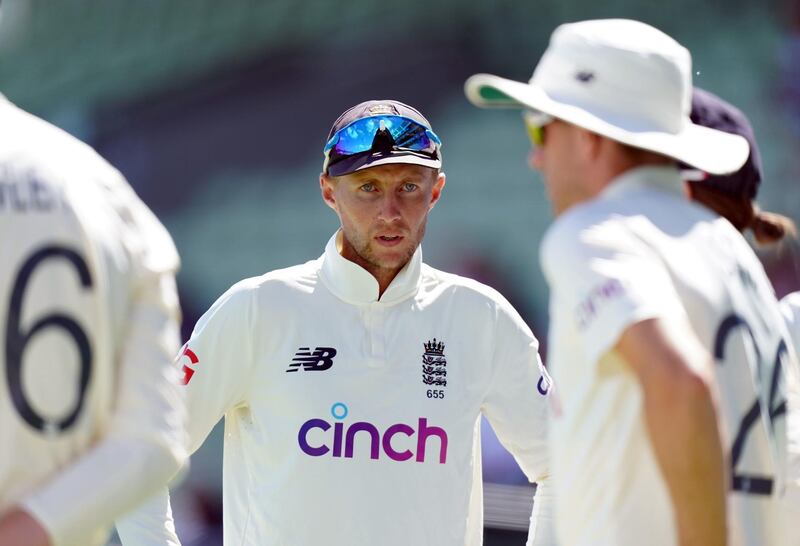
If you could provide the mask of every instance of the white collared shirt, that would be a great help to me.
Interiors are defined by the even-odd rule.
[[[769,430],[759,411],[758,399],[775,410],[786,397],[782,380],[769,395],[779,344],[787,335],[774,294],[760,263],[741,235],[725,220],[685,198],[677,171],[666,166],[630,170],[611,183],[596,199],[573,207],[556,220],[546,235],[541,248],[542,265],[551,290],[549,362],[561,411],[551,423],[551,461],[555,486],[557,534],[565,546],[677,545],[674,517],[666,486],[650,445],[643,416],[641,388],[634,374],[613,350],[621,334],[632,324],[650,318],[687,318],[709,353],[718,355],[716,371],[725,446],[731,456],[736,491],[729,495],[731,543],[756,546],[780,544],[775,497],[783,492],[783,454],[785,447],[785,415],[775,415]],[[758,363],[743,332],[749,325],[762,359]],[[741,451],[732,452],[736,437]],[[743,417],[753,411],[752,421]]]
[[[333,236],[320,259],[240,282],[223,295],[198,322],[180,363],[186,371],[191,451],[198,447],[221,416],[225,415],[224,494],[224,544],[240,546],[369,545],[464,546],[483,542],[479,419],[483,413],[532,482],[547,473],[545,376],[537,352],[538,342],[510,304],[492,289],[474,281],[435,270],[422,262],[419,248],[379,299],[377,281],[364,269],[340,256]],[[119,532],[126,546],[155,544],[136,531],[148,525],[123,523]]]

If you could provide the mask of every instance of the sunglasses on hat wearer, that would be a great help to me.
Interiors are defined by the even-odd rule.
[[[376,135],[379,131],[388,132],[394,141],[392,149],[412,151],[430,154],[435,153],[436,147],[441,145],[441,140],[432,130],[409,118],[403,116],[383,115],[363,118],[357,120],[337,131],[325,145],[323,152],[327,157],[332,150],[338,155],[350,155],[370,151],[373,147]]]
[[[546,125],[553,122],[556,119],[545,113],[528,110],[523,110],[522,114],[529,138],[534,147],[543,147],[545,140],[545,134],[544,129]]]

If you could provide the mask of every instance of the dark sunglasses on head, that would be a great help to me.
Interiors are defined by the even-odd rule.
[[[554,121],[553,117],[543,113],[526,110],[523,113],[523,117],[528,135],[534,147],[543,147],[545,140],[544,130],[545,126]]]
[[[322,152],[327,156],[333,151],[338,155],[346,156],[366,152],[372,149],[374,139],[379,130],[388,131],[394,141],[394,149],[413,151],[433,154],[441,143],[439,137],[430,129],[412,119],[401,116],[373,116],[356,120],[336,132],[326,144]]]

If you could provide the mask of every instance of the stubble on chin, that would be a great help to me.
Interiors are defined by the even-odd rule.
[[[422,240],[425,233],[426,225],[423,224],[414,236],[415,241],[405,247],[403,253],[399,258],[389,261],[388,259],[382,258],[374,251],[373,246],[374,242],[370,239],[363,241],[358,241],[358,245],[351,245],[362,262],[360,265],[366,269],[374,268],[386,270],[398,270],[405,266],[411,259]]]
[[[395,259],[381,257],[373,248],[369,243],[361,249],[356,249],[359,256],[365,263],[374,268],[389,270],[401,269],[410,259],[416,249],[412,247],[405,249],[402,255]]]

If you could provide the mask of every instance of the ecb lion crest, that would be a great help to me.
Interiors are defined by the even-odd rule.
[[[437,341],[435,337],[433,340],[424,343],[424,353],[422,356],[422,380],[425,385],[439,386],[446,387],[446,366],[447,364],[444,352],[445,346],[442,341]]]

